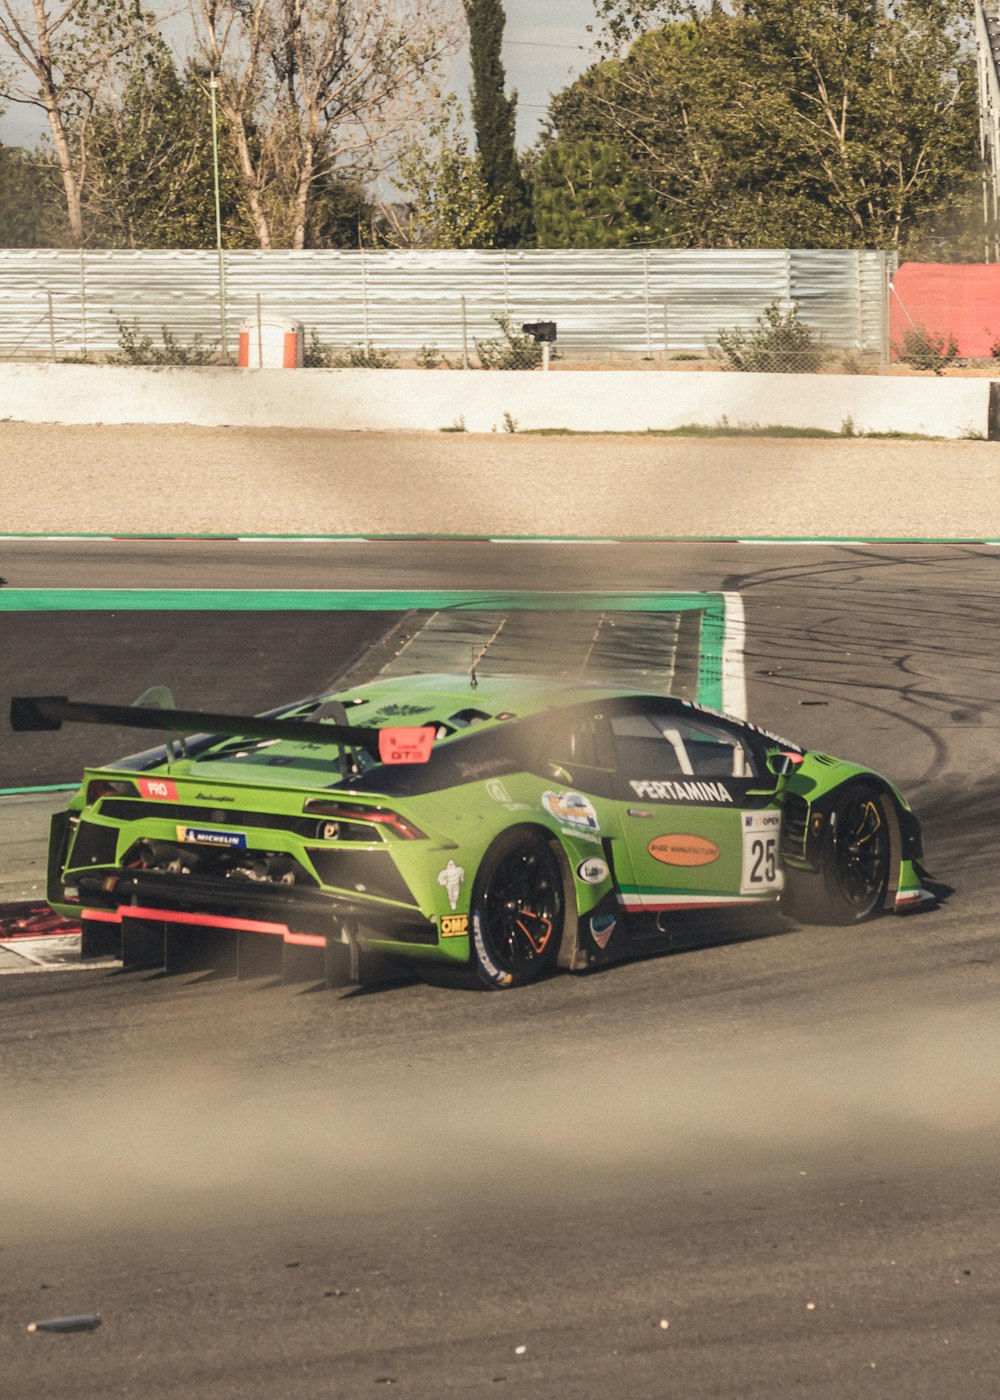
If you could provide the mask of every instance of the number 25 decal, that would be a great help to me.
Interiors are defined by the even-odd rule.
[[[777,842],[775,836],[753,838],[750,844],[752,863],[749,879],[750,884],[763,884],[770,885],[775,880],[777,854],[776,850]]]
[[[742,858],[741,894],[753,894],[779,890],[783,884],[783,874],[779,865],[781,819],[780,814],[771,812],[742,813],[743,852]]]

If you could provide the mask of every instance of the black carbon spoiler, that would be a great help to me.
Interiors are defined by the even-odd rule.
[[[325,722],[175,709],[74,702],[63,696],[12,697],[10,707],[10,725],[14,731],[57,731],[65,721],[165,731],[171,734],[205,733],[251,739],[281,739],[319,744],[339,749],[362,748],[382,764],[427,762],[436,729],[432,726],[381,728],[361,727]]]

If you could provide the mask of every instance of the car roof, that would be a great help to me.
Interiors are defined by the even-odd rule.
[[[474,683],[468,674],[424,674],[377,680],[343,690],[330,691],[273,712],[279,716],[337,720],[350,726],[381,728],[435,725],[438,731],[433,751],[464,749],[471,740],[477,747],[494,735],[503,744],[502,732],[521,731],[520,722],[593,702],[642,695],[627,688],[567,683],[550,678],[490,675]],[[331,757],[318,751],[314,742],[287,739],[245,744],[231,738],[219,737],[191,759],[191,770],[202,778],[239,779],[265,786],[331,786]],[[396,775],[389,785],[422,785],[419,774]],[[370,771],[356,780],[362,788],[374,777]]]

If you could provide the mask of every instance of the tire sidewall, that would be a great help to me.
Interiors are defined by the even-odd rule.
[[[883,911],[891,864],[891,843],[879,893],[866,908],[860,909],[845,896],[838,873],[835,825],[831,818],[840,816],[848,801],[869,799],[876,803],[884,824],[889,821],[884,794],[878,786],[869,782],[851,783],[836,795],[825,817],[824,828],[816,858],[816,868],[812,871],[786,870],[786,889],[781,898],[784,911],[801,923],[830,926],[860,924],[876,917]]]
[[[831,915],[830,922],[841,924],[855,924],[865,922],[877,916],[883,910],[889,874],[889,851],[885,853],[879,889],[866,906],[860,907],[848,898],[844,891],[840,873],[835,818],[840,821],[849,802],[868,800],[875,803],[884,827],[887,823],[887,816],[881,793],[873,784],[853,784],[839,795],[826,822],[821,853],[821,876]]]
[[[566,898],[559,862],[550,842],[541,832],[530,828],[514,828],[502,834],[487,851],[476,874],[470,904],[470,966],[477,980],[488,988],[499,989],[526,984],[537,980],[554,968],[565,922]],[[511,971],[501,967],[489,949],[486,932],[485,897],[490,881],[500,864],[518,849],[527,846],[536,848],[540,855],[551,862],[553,885],[559,891],[560,905],[558,921],[549,943],[542,954],[525,970]]]

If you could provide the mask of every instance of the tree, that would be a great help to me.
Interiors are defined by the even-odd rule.
[[[62,199],[59,172],[50,156],[37,152],[33,153],[10,147],[0,147],[0,247],[60,247],[69,244],[69,231]]]
[[[492,247],[502,212],[500,196],[489,192],[479,157],[470,155],[462,129],[463,117],[457,99],[452,95],[446,101],[440,118],[430,126],[427,139],[406,141],[399,156],[397,180],[408,196],[405,218],[392,220],[391,242],[442,248]]]
[[[977,165],[976,83],[972,54],[967,45],[971,23],[970,5],[952,0],[800,0],[791,11],[777,0],[743,0],[741,11],[758,54],[783,54],[780,77],[798,151],[815,175],[812,193],[828,200],[846,242],[901,248],[915,221],[965,192]],[[774,94],[777,76],[772,70],[769,83]],[[775,135],[773,120],[765,135]]]
[[[380,167],[379,148],[435,99],[434,78],[441,61],[458,43],[452,0],[190,0],[205,69],[218,76],[218,99],[232,135],[243,197],[260,247],[305,247],[317,189],[339,174],[358,178]]]
[[[612,142],[623,154],[623,169],[638,187],[647,191],[659,215],[650,221],[663,227],[663,242],[682,246],[739,246],[785,244],[790,208],[802,199],[780,121],[777,143],[761,140],[761,120],[773,94],[751,82],[743,24],[718,10],[702,19],[682,20],[642,35],[622,59],[609,59],[591,68],[568,90],[553,101],[543,146],[574,140]]]
[[[633,39],[639,34],[681,16],[694,17],[697,13],[697,6],[689,0],[641,0],[593,0],[597,16],[604,21],[605,29],[599,36],[599,47],[607,53],[613,53],[621,44]],[[712,9],[717,8],[717,0],[712,0]]]
[[[216,238],[210,108],[205,76],[192,70],[179,76],[170,49],[158,38],[135,54],[120,91],[95,107],[90,117],[89,174],[83,207],[91,244],[104,247],[199,248],[214,246]],[[254,246],[253,232],[241,209],[229,134],[224,125],[220,131],[220,202],[225,244],[230,247]]]
[[[44,111],[63,188],[71,241],[82,245],[85,235],[82,206],[87,170],[89,121],[94,106],[122,57],[142,43],[151,26],[151,18],[141,10],[140,0],[68,0],[56,10],[50,0],[0,0],[0,38],[32,81],[28,86],[10,85],[6,94],[11,100],[37,107]]]
[[[314,182],[310,202],[305,246],[312,248],[325,247],[347,247],[356,248],[376,214],[376,207],[361,180],[348,174],[339,173],[332,161],[328,163],[329,173]]]
[[[613,140],[624,153],[627,170],[652,192],[670,230],[664,241],[690,246],[869,246],[904,249],[930,220],[942,227],[942,211],[968,197],[977,168],[974,70],[966,45],[969,19],[962,0],[958,11],[946,0],[798,0],[739,0],[731,13],[717,7],[645,30],[620,54],[598,63],[553,102],[542,150],[562,140]],[[675,8],[658,0],[597,0],[623,40],[653,14],[660,18]]]
[[[501,58],[505,14],[501,0],[463,0],[469,30],[472,77],[472,115],[483,178],[490,196],[500,201],[500,216],[494,240],[497,246],[517,246],[531,241],[532,229],[529,196],[515,148],[517,94],[504,95],[505,73]]]
[[[666,221],[646,188],[639,183],[620,144],[584,137],[550,144],[532,171],[533,214],[539,247],[627,247],[662,241],[667,232]]]

